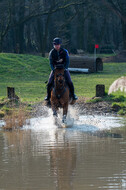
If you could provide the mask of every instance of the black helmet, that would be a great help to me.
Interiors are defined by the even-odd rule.
[[[57,37],[53,39],[53,43],[54,45],[58,45],[62,43],[62,40],[59,38]]]

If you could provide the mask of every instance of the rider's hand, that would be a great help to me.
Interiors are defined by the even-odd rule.
[[[56,62],[59,63],[63,62],[63,59],[60,59],[60,60]]]

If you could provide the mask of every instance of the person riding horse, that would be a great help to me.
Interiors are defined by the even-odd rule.
[[[53,44],[54,48],[50,51],[49,56],[50,63],[51,69],[52,70],[50,74],[47,86],[47,96],[45,97],[45,101],[50,101],[51,93],[51,89],[54,83],[54,70],[56,66],[60,64],[60,65],[63,64],[65,69],[64,73],[66,82],[70,90],[70,93],[73,100],[77,100],[78,98],[74,93],[74,86],[72,81],[70,75],[68,68],[69,64],[69,55],[67,50],[61,47],[62,41],[60,38],[56,37],[55,39],[54,37]]]

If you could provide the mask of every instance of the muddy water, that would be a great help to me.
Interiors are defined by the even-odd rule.
[[[56,127],[53,123],[53,119],[49,117],[45,118],[32,118],[30,126],[25,126],[21,131],[6,132],[0,131],[0,190],[96,190],[100,189],[117,190],[122,190],[126,189],[126,120],[123,118],[100,116],[80,116],[75,122],[73,127],[65,129]]]

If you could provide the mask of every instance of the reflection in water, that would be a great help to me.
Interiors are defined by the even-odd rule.
[[[77,157],[76,148],[76,143],[74,142],[69,142],[65,135],[65,132],[63,135],[63,141],[62,143],[58,136],[58,132],[56,135],[56,146],[52,147],[50,150],[50,161],[51,173],[56,177],[56,181],[55,181],[57,189],[61,189],[62,190],[67,189],[65,190],[73,189],[73,177],[75,172],[76,164],[76,155]]]
[[[27,126],[22,130],[10,132],[4,132],[0,131],[0,190],[24,190],[22,189],[30,190],[34,189],[41,190],[39,189],[48,190],[84,190],[82,189],[91,190],[103,189],[114,190],[116,189],[121,190],[126,189],[126,132],[125,128],[118,128],[119,126],[120,120],[115,122],[112,131],[120,134],[123,138],[98,137],[95,132],[100,129],[105,129],[105,126],[102,127],[104,120],[108,129],[112,124],[112,122],[108,122],[105,118],[102,118],[101,126],[99,123],[100,118],[98,117],[89,121],[87,117],[80,117],[79,121],[76,121],[74,126],[72,128],[64,129],[57,128],[53,123],[52,118],[42,118],[32,119],[30,128]],[[112,117],[110,121],[114,121]]]

